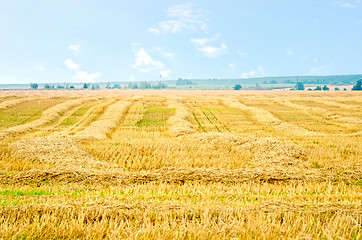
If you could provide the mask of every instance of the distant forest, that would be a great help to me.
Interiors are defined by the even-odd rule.
[[[111,88],[140,89],[154,89],[177,88],[209,89],[213,89],[209,87],[213,85],[215,89],[223,89],[225,85],[229,89],[236,85],[242,85],[244,89],[262,89],[294,87],[298,81],[299,82],[309,85],[315,84],[316,85],[353,85],[360,79],[362,79],[362,74],[357,74],[353,75],[342,75],[320,76],[293,76],[271,77],[265,77],[242,79],[244,78],[232,79],[184,79],[180,78],[176,80],[162,80],[156,79],[153,81],[136,81],[130,82],[128,81],[116,80],[104,82],[98,82],[86,84],[84,83],[70,83],[66,81],[62,83],[42,83],[34,82],[27,84],[0,84],[0,89],[28,89],[32,88],[39,89],[91,89],[95,90],[98,89]],[[265,85],[269,85],[269,87],[265,87]],[[249,86],[255,86],[253,87],[247,87]]]

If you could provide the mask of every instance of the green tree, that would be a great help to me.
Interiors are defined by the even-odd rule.
[[[34,83],[31,83],[30,86],[32,89],[38,89],[38,84]]]
[[[149,82],[143,81],[141,82],[140,83],[140,89],[150,89],[151,88],[151,84]]]
[[[121,86],[118,84],[114,84],[112,88],[115,89],[121,89]]]
[[[318,86],[313,90],[318,91],[322,90],[323,89],[319,86]]]
[[[296,86],[295,84],[295,89],[298,90],[304,90],[305,89],[304,84],[303,82],[297,82]]]
[[[336,91],[340,91],[341,90],[337,87],[336,86],[334,90]]]
[[[352,88],[353,91],[362,91],[362,79],[359,79],[356,83]]]
[[[97,84],[92,84],[91,87],[92,90],[96,90],[100,89],[100,86]]]
[[[193,85],[193,82],[187,79],[183,79],[179,78],[176,82],[176,86],[192,85]]]
[[[83,88],[84,89],[88,89],[89,85],[86,83],[84,83]]]
[[[322,89],[325,91],[329,91],[329,89],[327,85],[324,85]]]
[[[156,84],[152,85],[152,88],[155,89],[163,89],[167,88],[167,85],[164,83],[160,81],[161,82],[159,82]]]
[[[236,84],[233,88],[234,90],[238,90],[242,89],[242,86],[240,84]]]
[[[127,88],[132,89],[138,89],[138,84],[136,83],[129,83],[127,87]]]

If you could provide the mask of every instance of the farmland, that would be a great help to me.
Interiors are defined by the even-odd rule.
[[[358,92],[224,91],[166,91],[110,90],[86,91],[2,91],[0,95],[0,238],[83,238],[210,239],[290,239],[362,239],[362,95]]]

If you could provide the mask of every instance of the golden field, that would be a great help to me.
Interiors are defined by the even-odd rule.
[[[0,97],[0,239],[63,239],[76,238],[99,239],[300,239],[362,239],[362,94],[357,92],[230,91],[139,91],[111,90],[89,91],[1,91]]]

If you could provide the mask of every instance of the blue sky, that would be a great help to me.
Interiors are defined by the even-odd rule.
[[[293,1],[289,0],[236,0],[214,1],[135,0],[131,1],[121,0],[31,0],[0,0],[0,83],[59,82],[133,81],[166,79],[189,78],[245,78],[267,76],[355,74],[362,73],[362,0],[344,0],[340,1],[316,0]]]

